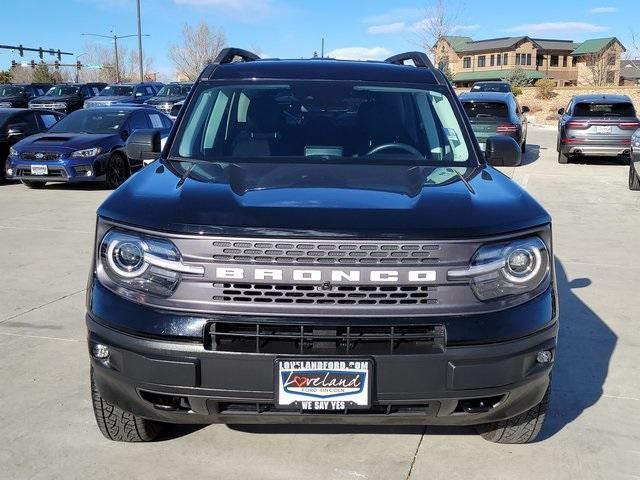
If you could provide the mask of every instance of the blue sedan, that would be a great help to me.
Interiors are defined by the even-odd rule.
[[[109,188],[116,188],[130,176],[132,167],[122,149],[126,140],[135,130],[155,128],[166,134],[170,131],[173,122],[165,115],[154,108],[126,107],[119,108],[107,107],[87,110],[79,110],[68,115],[44,133],[31,136],[17,143],[11,148],[7,162],[7,177],[13,179],[17,179],[30,188],[41,188],[48,182],[63,182],[72,183],[101,181]]]

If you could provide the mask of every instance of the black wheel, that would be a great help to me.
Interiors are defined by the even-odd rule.
[[[117,153],[112,155],[107,164],[106,171],[105,185],[107,188],[114,189],[120,186],[130,175],[130,171],[127,159],[122,155]]]
[[[91,389],[93,409],[98,426],[102,434],[109,440],[125,442],[147,442],[155,440],[158,436],[162,429],[163,424],[158,422],[147,420],[125,411],[103,399],[96,387],[93,377],[93,371],[91,371]]]
[[[558,152],[558,163],[561,164],[565,164],[569,163],[569,157],[561,152]]]
[[[522,444],[534,441],[541,429],[545,419],[549,404],[550,396],[550,385],[540,403],[523,413],[510,419],[494,423],[479,425],[477,428],[479,434],[485,439],[494,443],[511,444]]]
[[[636,171],[634,167],[634,162],[630,160],[629,175],[629,189],[635,191],[640,190],[640,177]]]
[[[44,187],[46,183],[47,182],[39,181],[21,180],[21,183],[25,185],[27,187],[31,189],[40,189]]]

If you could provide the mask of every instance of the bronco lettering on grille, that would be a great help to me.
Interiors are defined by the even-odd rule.
[[[295,269],[256,268],[247,271],[243,268],[233,267],[216,267],[214,276],[219,280],[283,281],[302,282],[356,283],[363,281],[386,283],[431,283],[436,281],[436,272],[432,270],[371,270],[367,271],[355,270],[345,270]]]

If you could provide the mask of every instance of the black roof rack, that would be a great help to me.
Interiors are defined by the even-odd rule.
[[[409,51],[411,52],[406,52],[395,55],[386,59],[384,63],[389,63],[397,65],[405,65],[405,61],[412,60],[415,67],[422,68],[426,68],[433,69],[434,67],[431,61],[425,53],[416,51]]]
[[[214,60],[213,64],[223,64],[232,63],[235,58],[238,57],[244,62],[254,61],[260,59],[258,55],[246,50],[238,48],[229,47],[222,49]]]

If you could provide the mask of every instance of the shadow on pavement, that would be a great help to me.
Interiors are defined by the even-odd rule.
[[[540,158],[540,151],[541,149],[540,145],[527,143],[525,153],[522,158],[521,166],[532,164]],[[547,148],[541,148],[545,150]]]
[[[571,157],[569,161],[571,164],[588,165],[629,165],[629,158],[621,156],[615,157],[589,156],[579,156],[575,157]]]
[[[602,388],[608,374],[610,360],[617,342],[617,336],[595,312],[576,295],[575,290],[592,286],[591,280],[587,278],[568,279],[562,263],[556,258],[556,271],[560,305],[560,327],[556,363],[554,368],[550,409],[544,426],[538,440],[544,440],[554,435],[579,417],[583,411],[595,404],[600,398],[603,392]]]

